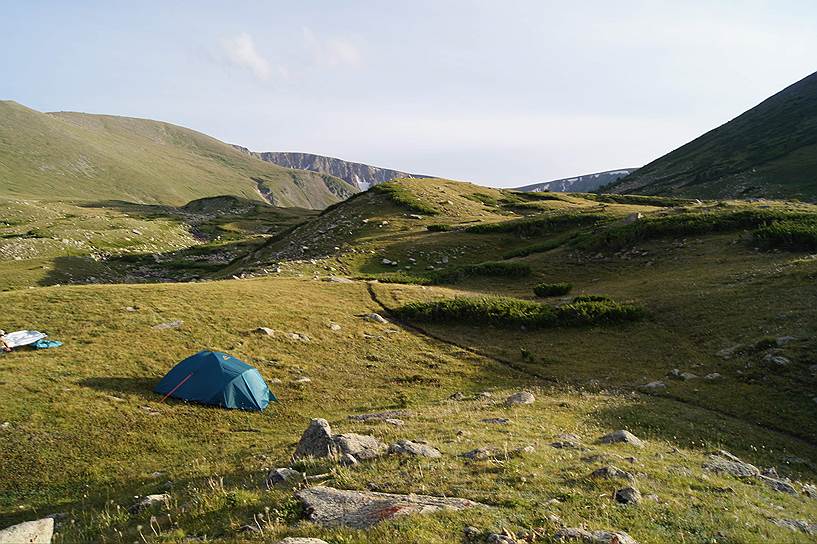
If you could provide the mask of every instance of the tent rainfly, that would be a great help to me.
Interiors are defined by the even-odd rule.
[[[220,352],[202,351],[181,361],[160,381],[153,391],[168,397],[172,397],[187,401],[236,409],[260,411],[267,407],[270,401],[278,400],[270,390],[257,369],[230,355]]]

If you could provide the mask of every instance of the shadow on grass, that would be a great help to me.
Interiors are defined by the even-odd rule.
[[[95,389],[107,393],[117,395],[126,394],[135,395],[141,397],[145,400],[152,401],[160,400],[161,396],[152,390],[160,380],[160,377],[100,377],[80,380],[79,385]]]

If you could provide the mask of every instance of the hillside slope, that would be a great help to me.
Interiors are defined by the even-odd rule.
[[[167,123],[143,119],[69,112],[42,113],[10,101],[1,101],[0,106],[0,196],[96,200],[117,199],[135,202],[180,205],[197,198],[228,194],[281,205],[318,209],[350,196],[357,188],[331,176],[285,169],[246,156],[229,145],[201,133]]]
[[[606,171],[550,181],[537,183],[517,188],[516,191],[529,192],[555,191],[558,192],[592,192],[604,185],[610,184],[636,171],[636,168],[629,168]]]
[[[814,73],[769,98],[736,118],[641,168],[635,173],[606,189],[610,192],[662,195],[676,195],[705,198],[759,197],[776,198],[798,198],[811,201],[817,200],[817,73]]]
[[[426,178],[430,176],[415,174],[353,162],[331,157],[307,153],[291,152],[254,152],[240,146],[234,146],[239,150],[273,164],[288,168],[301,169],[337,177],[353,185],[361,190],[365,190],[372,186],[398,178]]]

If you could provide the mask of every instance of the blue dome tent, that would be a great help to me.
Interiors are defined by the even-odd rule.
[[[164,399],[170,396],[178,399],[229,408],[260,411],[267,407],[270,401],[278,400],[270,390],[257,369],[232,356],[220,352],[202,351],[181,361],[155,387],[154,392],[165,395]]]

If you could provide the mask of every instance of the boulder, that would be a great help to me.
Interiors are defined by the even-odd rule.
[[[772,489],[776,491],[793,495],[796,495],[797,493],[796,489],[788,482],[784,480],[777,478],[764,475],[761,474],[756,477]]]
[[[662,390],[667,388],[666,384],[660,381],[653,381],[648,383],[641,386],[642,389],[651,390]]]
[[[441,452],[435,448],[427,445],[407,440],[401,440],[396,443],[391,445],[388,450],[390,454],[401,454],[424,457],[434,458],[438,458],[442,456]]]
[[[293,469],[286,467],[282,468],[276,468],[269,471],[266,478],[266,485],[268,489],[274,487],[290,487],[302,482],[303,482],[303,475],[299,472]]]
[[[627,488],[620,489],[616,491],[614,497],[616,501],[621,504],[637,504],[641,501],[642,497],[640,492],[636,489],[632,487],[625,487]]]
[[[802,520],[776,519],[769,520],[776,525],[795,531],[796,531],[811,535],[817,535],[817,524]]]
[[[262,335],[271,336],[275,336],[275,330],[267,327],[259,327],[255,329],[255,332]]]
[[[720,373],[714,372],[716,373],[711,373],[706,375],[703,379],[710,381],[716,381],[721,379],[722,375]]]
[[[493,457],[493,452],[490,448],[481,447],[467,452],[462,454],[462,457],[472,460],[484,460]]]
[[[760,476],[760,470],[753,465],[744,462],[735,456],[726,451],[720,450],[710,455],[708,459],[704,464],[703,468],[712,472],[723,474],[729,474],[736,477],[742,478]]]
[[[791,362],[788,358],[783,356],[772,353],[768,353],[764,358],[764,363],[771,366],[783,367],[788,366]]]
[[[312,419],[309,426],[304,432],[297,446],[293,458],[314,457],[318,458],[331,456],[334,452],[331,428],[326,420],[321,418]]]
[[[335,276],[330,276],[327,280],[328,282],[335,283],[349,284],[354,283],[354,281],[350,279],[345,277]]]
[[[129,512],[133,514],[141,512],[158,504],[166,504],[170,497],[166,492],[162,494],[153,494],[139,497],[135,503],[129,507]]]
[[[363,316],[364,319],[368,321],[377,323],[382,324],[386,324],[389,322],[383,317],[377,313],[370,313]]]
[[[637,447],[643,447],[643,442],[637,437],[627,430],[618,430],[603,436],[598,441],[603,444],[624,443],[630,444]]]
[[[622,479],[630,481],[634,481],[635,477],[630,473],[611,465],[597,469],[590,474],[590,477],[594,478],[613,479]]]
[[[51,542],[54,530],[54,519],[49,517],[37,520],[25,522],[0,530],[0,544],[48,544]]]
[[[484,423],[505,425],[510,423],[510,419],[506,418],[502,418],[496,417],[494,418],[485,418],[481,420]]]
[[[558,530],[554,535],[556,541],[581,542],[589,544],[639,544],[635,540],[626,533],[622,532],[596,531],[590,531],[579,528],[570,528],[566,527]]]
[[[505,400],[505,404],[509,406],[533,404],[535,401],[535,397],[532,393],[525,391],[521,391],[511,395]]]
[[[341,454],[353,455],[356,460],[369,460],[384,454],[388,447],[372,435],[363,435],[355,433],[347,433],[332,437],[334,445]]]
[[[303,504],[308,520],[326,527],[344,527],[363,529],[373,526],[380,522],[412,514],[425,514],[445,510],[461,510],[485,505],[465,499],[436,497],[423,495],[404,495],[364,491],[342,490],[323,486],[301,489],[294,495]]]

